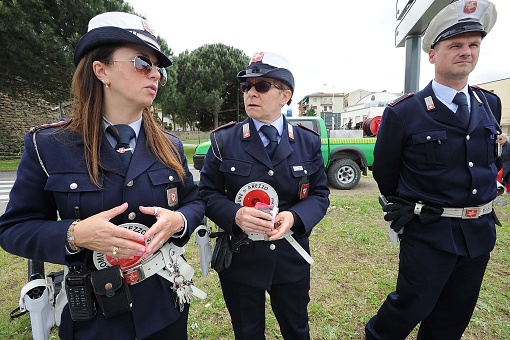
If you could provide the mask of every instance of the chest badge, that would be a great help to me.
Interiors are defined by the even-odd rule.
[[[427,108],[427,110],[430,110],[428,111],[435,109],[435,106],[433,100],[431,96],[427,96],[429,97],[424,98],[425,103]]]

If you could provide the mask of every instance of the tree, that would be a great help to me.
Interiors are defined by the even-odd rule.
[[[315,108],[311,107],[310,109],[306,110],[305,115],[308,116],[316,116],[316,112]]]
[[[191,52],[186,51],[180,54],[175,60],[177,68],[177,89],[178,95],[174,96],[177,111],[175,114],[179,120],[185,121],[189,127],[197,124],[197,127],[203,130],[209,130],[229,121],[236,120],[237,116],[238,81],[236,76],[240,69],[244,69],[248,63],[249,59],[241,50],[220,43],[218,44],[206,44]]]
[[[74,49],[80,38],[87,30],[88,22],[93,16],[106,11],[121,11],[133,13],[133,8],[122,0],[77,0],[73,1],[55,0],[9,0],[0,2],[0,46],[2,46],[0,56],[0,92],[6,92],[16,98],[27,94],[40,96],[50,102],[55,103],[68,100],[70,83],[74,71],[73,58]]]

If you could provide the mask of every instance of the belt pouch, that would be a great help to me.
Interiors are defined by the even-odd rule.
[[[95,296],[101,311],[106,319],[109,319],[132,310],[132,302],[129,288],[127,283],[123,276],[119,265],[117,265],[97,271],[93,271],[91,277],[92,284]]]

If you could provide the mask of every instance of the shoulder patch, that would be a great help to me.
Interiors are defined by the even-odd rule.
[[[389,104],[389,106],[394,106],[399,103],[403,101],[408,98],[412,97],[414,94],[414,92],[410,93],[405,94],[398,98],[396,100]]]
[[[169,135],[178,139],[179,139],[179,137],[173,133],[162,128],[163,132]]]
[[[218,127],[211,132],[215,132],[221,129],[232,126],[238,124],[234,121],[232,121],[228,123]]]
[[[497,94],[492,90],[488,90],[475,85],[471,85],[469,86],[473,89],[479,90],[492,95],[497,96]]]
[[[316,131],[308,127],[307,127],[300,123],[298,123],[297,126],[313,133],[318,136],[320,136],[320,134]]]
[[[41,130],[57,127],[60,127],[68,125],[71,121],[71,119],[70,119],[66,121],[57,122],[55,123],[45,124],[41,125],[30,128],[29,133],[32,134]]]

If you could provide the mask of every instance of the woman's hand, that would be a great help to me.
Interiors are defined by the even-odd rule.
[[[273,223],[271,221],[272,217],[268,213],[264,212],[252,207],[241,207],[236,213],[235,219],[236,225],[240,227],[243,231],[248,232],[254,232],[258,233],[269,234],[274,227]]]
[[[289,231],[292,227],[294,223],[294,218],[293,214],[289,211],[283,211],[278,213],[275,219],[275,228],[269,235],[269,241],[277,240],[283,237],[285,233]]]
[[[123,213],[128,207],[128,203],[124,204],[81,220],[74,226],[74,233],[75,242],[77,246],[99,252],[115,258],[122,259],[131,258],[143,255],[146,251],[144,236],[138,233],[116,225],[110,222],[111,219],[118,215]]]
[[[184,226],[184,221],[183,217],[180,213],[160,207],[148,207],[140,206],[139,209],[144,214],[156,216],[157,221],[149,229],[144,236],[145,240],[150,240],[150,243],[147,244],[147,248],[143,257],[145,258],[150,256],[155,251],[162,247],[172,235],[183,230]]]

